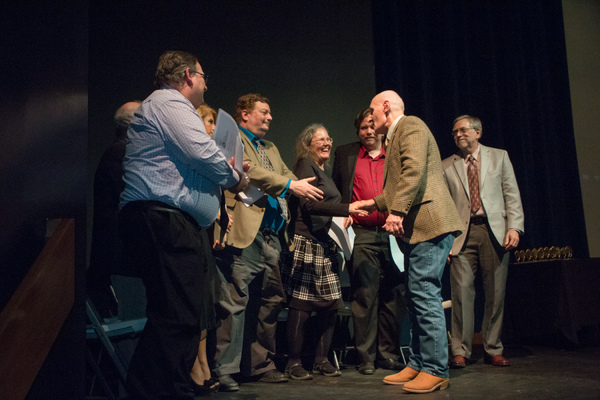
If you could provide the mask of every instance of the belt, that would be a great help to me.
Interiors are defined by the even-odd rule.
[[[264,227],[266,228],[261,228],[260,231],[261,232],[266,236],[278,236],[278,232],[272,229],[268,228]]]
[[[364,225],[355,224],[351,225],[354,230],[366,230],[379,233],[380,232],[387,232],[382,226],[376,225],[372,225],[366,226]]]
[[[188,213],[180,209],[167,204],[160,201],[150,200],[136,200],[138,201],[133,201],[126,204],[123,209],[125,210],[125,208],[132,210],[147,210],[164,212],[168,212],[176,214],[186,219],[190,222],[195,226],[202,229],[198,224],[196,220]]]
[[[485,225],[487,222],[487,217],[483,216],[474,216],[470,218],[470,224],[477,225]]]

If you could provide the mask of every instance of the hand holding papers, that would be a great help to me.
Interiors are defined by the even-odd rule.
[[[216,126],[213,134],[213,138],[227,159],[229,159],[234,156],[235,162],[234,168],[239,171],[243,171],[243,154],[244,146],[240,139],[237,124],[233,118],[226,112],[219,108]]]

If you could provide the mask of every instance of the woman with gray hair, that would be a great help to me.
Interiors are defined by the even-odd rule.
[[[313,376],[302,367],[300,355],[304,341],[305,325],[312,312],[316,312],[316,334],[318,341],[312,371],[330,377],[340,376],[341,372],[331,364],[327,357],[332,339],[337,310],[344,306],[341,297],[341,288],[338,272],[339,266],[336,244],[328,235],[333,216],[348,216],[352,214],[368,215],[367,213],[356,208],[355,204],[340,203],[341,196],[332,179],[326,175],[324,169],[331,153],[332,141],[323,125],[313,124],[304,129],[297,140],[296,149],[297,160],[294,169],[294,174],[300,179],[316,177],[312,184],[323,191],[323,201],[314,201],[292,197],[290,201],[290,207],[294,229],[294,252],[282,252],[281,265],[282,282],[288,297],[288,305],[289,309],[287,330],[289,359],[286,367],[286,373],[292,380],[310,380]]]

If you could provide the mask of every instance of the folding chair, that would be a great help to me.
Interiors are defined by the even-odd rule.
[[[86,312],[89,323],[86,327],[86,339],[88,343],[86,354],[88,364],[94,372],[95,377],[107,396],[111,400],[118,398],[113,391],[109,382],[100,364],[104,355],[107,354],[118,378],[119,385],[119,391],[124,390],[129,360],[135,344],[135,340],[146,324],[147,319],[138,311],[144,307],[138,307],[137,315],[131,312],[131,307],[127,301],[119,301],[119,293],[124,290],[117,290],[114,300],[118,302],[119,316],[110,318],[102,318],[98,312],[89,296],[86,301]],[[137,303],[145,305],[145,294],[141,282],[138,278],[118,277],[112,281],[116,283],[116,287],[126,288],[137,297]],[[101,347],[94,358],[90,344],[101,342]],[[130,346],[121,346],[120,342],[128,341]],[[94,389],[95,379],[90,386],[90,392]],[[127,352],[128,347],[131,351]]]

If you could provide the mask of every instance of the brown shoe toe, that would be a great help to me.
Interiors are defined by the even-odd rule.
[[[494,355],[494,356],[486,354],[484,358],[485,363],[490,364],[494,366],[498,366],[503,367],[510,366],[510,361],[501,355]]]
[[[409,367],[405,367],[403,370],[395,374],[387,376],[383,379],[383,383],[394,385],[403,385],[408,382],[409,382],[418,376],[419,372]]]
[[[460,355],[455,355],[449,363],[450,368],[456,368],[454,369],[463,368],[466,366],[466,361],[465,357]]]

